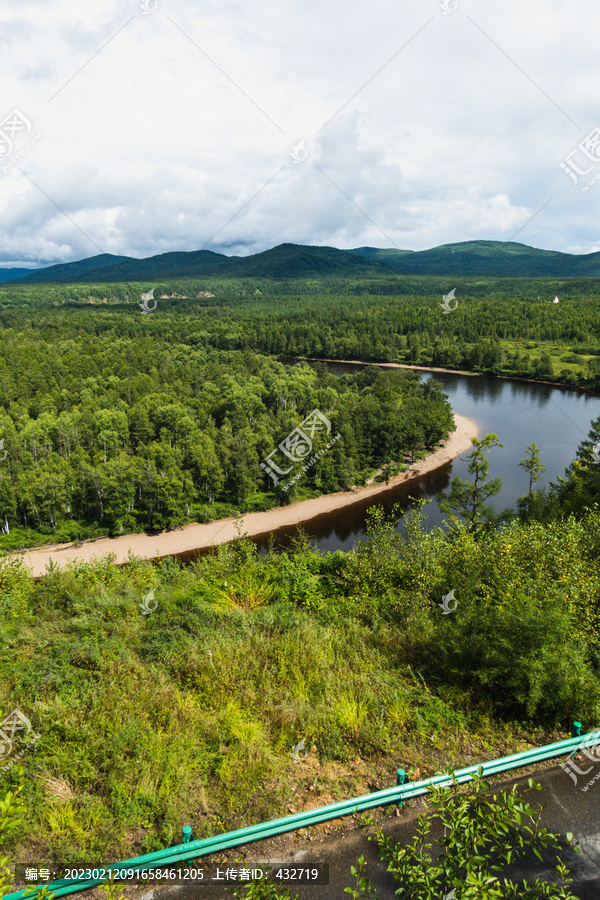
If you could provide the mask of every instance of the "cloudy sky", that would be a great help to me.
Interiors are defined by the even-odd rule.
[[[579,253],[599,251],[600,131],[597,36],[600,31],[600,8],[581,0],[379,0],[354,5],[342,0],[255,0],[248,4],[218,0],[100,0],[90,4],[64,0],[22,0],[0,6],[0,230],[0,265],[46,265],[106,253],[142,257],[173,250],[210,249],[219,253],[246,255],[286,242],[351,248],[364,245],[417,250],[468,239],[515,240],[537,247]]]

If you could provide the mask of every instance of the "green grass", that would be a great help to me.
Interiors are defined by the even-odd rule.
[[[28,717],[41,739],[20,759],[26,770],[27,827],[14,852],[18,858],[117,860],[179,842],[182,825],[191,825],[197,838],[287,814],[291,803],[320,805],[394,784],[397,767],[426,774],[514,752],[526,742],[543,743],[563,737],[572,717],[587,721],[600,711],[598,678],[590,660],[598,628],[598,549],[594,543],[600,519],[593,522],[517,529],[491,537],[485,546],[465,534],[456,541],[413,528],[407,542],[375,516],[369,540],[352,553],[319,554],[299,540],[289,553],[258,555],[253,545],[241,539],[184,569],[170,558],[156,565],[134,559],[119,568],[109,560],[56,571],[34,584],[20,564],[0,564],[0,710],[3,717],[16,707]],[[458,611],[443,618],[437,605],[450,586],[456,587]],[[157,610],[144,616],[139,603],[154,588]],[[292,750],[302,739],[310,753],[302,764],[293,763]],[[16,767],[0,773],[1,791],[15,784]],[[488,648],[509,645],[506,669]]]
[[[531,360],[547,351],[550,356],[555,375],[559,376],[564,372],[577,376],[588,377],[588,363],[598,357],[581,353],[574,349],[571,343],[558,343],[542,340],[534,342],[502,340],[500,344],[503,350],[512,353],[516,351],[522,352]],[[578,356],[580,361],[568,361],[564,358]]]

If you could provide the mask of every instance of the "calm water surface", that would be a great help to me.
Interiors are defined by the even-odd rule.
[[[496,511],[516,507],[517,498],[528,491],[528,475],[517,465],[526,456],[526,447],[535,441],[540,451],[541,462],[547,468],[537,487],[546,487],[562,475],[575,456],[580,442],[587,438],[591,422],[600,415],[600,398],[565,388],[486,377],[424,372],[419,374],[422,381],[432,378],[439,382],[454,411],[473,420],[479,428],[479,437],[494,432],[505,447],[493,449],[489,455],[490,477],[500,477],[503,484],[501,494],[489,501]],[[424,509],[428,527],[442,524],[444,518],[434,499],[436,493],[449,490],[452,477],[457,476],[470,481],[466,460],[469,450],[458,458],[436,471],[412,481],[410,485],[394,487],[383,496],[361,502],[352,507],[320,516],[303,526],[315,545],[324,551],[349,550],[363,537],[366,512],[371,505],[382,505],[389,510],[395,502],[407,510],[414,498],[431,499]],[[334,375],[356,371],[356,366],[333,363],[327,366]],[[294,527],[280,530],[277,534],[278,541],[285,543],[296,532]]]

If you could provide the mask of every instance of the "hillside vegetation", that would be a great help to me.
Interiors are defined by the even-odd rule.
[[[351,250],[341,250],[331,247],[309,246],[286,243],[262,252],[243,257],[227,256],[206,250],[169,252],[139,260],[102,254],[72,263],[49,266],[21,276],[18,280],[25,283],[70,283],[86,281],[104,282],[137,281],[143,278],[154,279],[208,276],[218,275],[237,278],[258,277],[279,279],[327,276],[410,275],[540,277],[591,277],[600,275],[600,252],[581,255],[544,250],[513,242],[471,241],[445,245],[422,251],[413,251],[364,247]]]
[[[18,761],[24,766],[28,824],[14,852],[18,859],[43,858],[109,861],[176,843],[186,823],[198,838],[298,810],[393,785],[398,766],[425,776],[564,737],[574,717],[592,727],[600,714],[598,619],[600,611],[600,516],[596,510],[549,528],[534,522],[476,536],[464,527],[452,536],[424,532],[418,510],[409,518],[405,539],[377,512],[372,513],[369,539],[350,553],[321,554],[299,539],[291,550],[262,556],[243,538],[184,569],[170,559],[156,566],[132,559],[127,566],[77,564],[34,583],[19,563],[0,563],[0,709],[20,709],[41,737]],[[453,589],[456,611],[444,616],[439,604]],[[16,785],[16,765],[1,774],[4,788]],[[303,740],[309,756],[294,763],[292,750]],[[153,590],[150,615],[142,613],[141,602]]]

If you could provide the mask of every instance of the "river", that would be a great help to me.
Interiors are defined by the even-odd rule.
[[[435,378],[449,398],[453,411],[475,421],[479,428],[479,436],[494,432],[504,446],[493,450],[489,456],[489,478],[501,477],[503,490],[489,502],[497,512],[509,508],[516,509],[517,498],[528,491],[528,474],[519,468],[519,462],[526,456],[526,447],[535,441],[539,449],[542,464],[547,468],[537,487],[547,487],[562,475],[575,456],[580,442],[587,438],[591,422],[600,416],[600,397],[572,389],[531,382],[523,382],[484,376],[469,376],[452,373],[420,372],[420,381]],[[449,490],[452,477],[457,476],[469,481],[467,454],[463,455],[434,472],[392,489],[375,502],[389,510],[396,502],[404,510],[409,509],[414,498],[430,500],[424,509],[427,518],[426,527],[442,525],[444,518],[435,500],[437,492]],[[363,539],[366,513],[375,501],[366,500],[351,507],[322,515],[303,526],[315,546],[325,551],[351,550],[357,541]],[[337,376],[355,371],[362,366],[352,364],[328,363],[328,370]],[[292,527],[278,531],[278,538],[285,544],[296,529]],[[259,542],[262,550],[266,544]]]
[[[579,445],[588,435],[591,422],[600,416],[600,397],[559,386],[437,371],[419,373],[419,379],[433,378],[439,381],[454,411],[470,435],[473,422],[481,438],[487,433],[496,433],[504,447],[495,448],[489,455],[489,478],[501,477],[503,491],[490,502],[496,512],[515,507],[518,497],[527,493],[529,477],[519,466],[528,445],[536,441],[545,471],[538,486],[545,487],[562,475],[575,456]],[[389,511],[395,503],[407,511],[416,498],[431,501],[424,507],[427,528],[443,525],[444,517],[434,500],[436,493],[448,491],[455,474],[468,481],[468,446],[462,455],[427,473],[365,497],[348,504],[351,495],[341,493],[340,507],[303,521],[302,528],[321,551],[350,550],[364,537],[367,510],[374,505],[382,505]],[[192,525],[160,535],[127,535],[85,543],[78,549],[69,544],[33,549],[24,553],[24,560],[36,577],[42,576],[50,560],[61,565],[74,558],[83,560],[112,553],[119,562],[127,561],[130,552],[147,559],[175,555],[184,560],[190,560],[210,546],[234,538],[236,526],[232,519],[202,525]],[[280,508],[268,514],[252,513],[245,520],[249,534],[262,535],[274,530],[276,546],[285,546],[296,532],[298,525],[280,525],[281,521],[302,521],[308,510],[301,503],[290,509]],[[330,372],[338,376],[356,370],[357,364],[329,363]],[[312,509],[328,509],[333,498],[328,502],[306,501]],[[266,540],[258,536],[254,539],[263,553],[266,549]],[[443,459],[453,454],[442,451]]]

